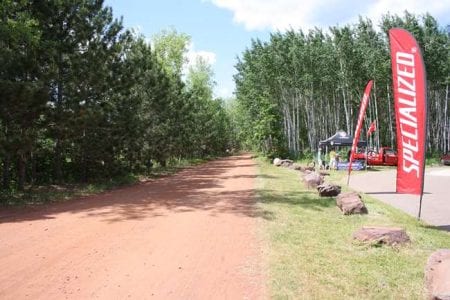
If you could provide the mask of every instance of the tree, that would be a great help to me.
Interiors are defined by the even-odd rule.
[[[17,181],[19,190],[23,190],[25,182],[25,165],[29,154],[33,151],[36,141],[36,136],[39,129],[40,117],[44,111],[47,98],[46,87],[40,76],[42,71],[38,62],[41,57],[41,32],[36,19],[29,12],[30,4],[26,1],[4,1],[0,6],[0,17],[2,21],[0,25],[0,62],[2,66],[0,73],[0,129],[2,130],[0,152],[3,163],[3,188],[8,188],[10,184],[11,161],[17,158]]]
[[[186,34],[182,33],[178,33],[175,29],[171,28],[171,29],[162,30],[161,32],[155,35],[152,39],[154,46],[154,50],[158,58],[162,63],[166,71],[170,74],[174,76],[181,76],[183,69],[184,65],[188,62],[186,55],[190,41],[190,36]]]
[[[103,7],[103,0],[77,0],[68,2],[64,1],[35,2],[31,7],[42,31],[42,43],[46,51],[46,59],[40,62],[47,70],[46,80],[50,86],[50,109],[47,117],[49,124],[48,136],[54,141],[54,178],[56,182],[62,182],[64,165],[68,162],[74,162],[77,158],[81,160],[83,177],[87,177],[87,165],[95,160],[96,155],[92,153],[92,149],[85,149],[89,145],[99,145],[91,142],[104,134],[99,132],[101,121],[103,96],[108,89],[108,81],[111,77],[110,63],[120,54],[119,40],[122,27],[121,22],[113,19],[111,8]],[[72,154],[81,152],[80,156]]]
[[[405,11],[404,17],[386,15],[382,21],[381,28],[384,33],[379,33],[374,29],[371,21],[362,18],[355,24],[349,24],[342,27],[331,27],[328,34],[319,29],[311,30],[307,33],[291,30],[284,33],[272,33],[268,42],[254,40],[249,48],[242,53],[236,66],[237,72],[235,77],[237,102],[236,109],[241,115],[235,119],[240,121],[240,133],[244,145],[267,154],[275,151],[281,154],[286,147],[292,157],[301,156],[303,152],[313,151],[317,148],[319,139],[323,138],[335,133],[339,129],[344,129],[352,135],[364,87],[368,79],[374,79],[374,86],[366,120],[366,127],[373,120],[377,120],[378,130],[375,136],[375,145],[395,144],[395,127],[392,96],[390,61],[388,49],[387,31],[394,26],[404,27],[412,32],[422,46],[426,66],[429,70],[428,97],[430,105],[429,134],[429,149],[433,151],[448,148],[449,124],[448,110],[449,38],[429,14],[419,18]]]
[[[198,57],[195,63],[189,68],[186,80],[186,88],[189,96],[188,101],[189,108],[185,112],[189,114],[187,121],[192,125],[188,127],[191,132],[187,133],[190,141],[190,150],[193,155],[207,156],[207,155],[223,153],[225,151],[228,141],[228,136],[226,131],[228,119],[222,101],[213,99],[213,88],[215,84],[212,79],[214,75],[211,67],[203,57]]]

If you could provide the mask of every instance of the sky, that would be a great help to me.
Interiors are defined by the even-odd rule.
[[[214,71],[216,85],[214,92],[216,97],[228,98],[233,95],[234,87],[233,76],[237,59],[251,44],[252,39],[268,40],[270,32],[281,31],[292,28],[306,30],[317,27],[326,29],[330,26],[343,25],[356,22],[359,16],[369,17],[376,25],[383,14],[387,13],[403,15],[405,10],[418,15],[428,12],[437,19],[439,24],[444,27],[450,24],[450,0],[297,0],[105,0],[106,5],[112,7],[114,16],[118,18],[123,17],[123,23],[126,28],[133,28],[149,39],[155,34],[165,29],[173,28],[178,32],[188,34],[191,38],[188,55],[189,61],[195,61],[195,56],[202,56],[211,64]]]

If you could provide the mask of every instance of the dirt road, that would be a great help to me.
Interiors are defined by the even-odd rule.
[[[261,243],[257,235],[258,213],[255,207],[254,184],[256,171],[255,166],[249,156],[236,156],[215,161],[182,171],[176,175],[109,192],[64,203],[38,208],[31,212],[0,212],[0,299],[167,299],[259,299],[264,297],[263,279],[261,263]]]

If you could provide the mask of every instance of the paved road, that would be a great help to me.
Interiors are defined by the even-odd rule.
[[[264,297],[261,261],[261,249],[257,229],[259,215],[255,206],[254,187],[256,172],[255,164],[248,155],[231,157],[214,161],[182,171],[176,175],[68,202],[41,207],[34,211],[0,212],[0,299],[216,299],[260,299]]]
[[[404,211],[412,216],[417,217],[419,209],[419,197],[414,195],[400,194],[395,194],[396,168],[391,170],[381,171],[353,172],[350,181],[350,186],[356,190],[363,192]],[[442,229],[450,231],[450,167],[441,167],[437,168],[430,168],[426,169],[423,201],[421,219],[429,224],[434,225]]]

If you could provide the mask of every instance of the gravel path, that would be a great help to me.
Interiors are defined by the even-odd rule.
[[[395,193],[396,169],[382,171],[352,172],[350,186],[356,190],[369,194],[380,200],[404,211],[417,218],[419,209],[419,196]],[[424,195],[423,197],[421,219],[444,230],[450,231],[450,167],[440,167],[438,168],[426,168],[425,175]]]
[[[264,297],[260,242],[257,235],[259,215],[255,207],[254,186],[257,168],[249,156],[236,156],[210,162],[181,172],[176,175],[105,193],[36,209],[32,211],[0,211],[0,299],[190,299],[259,299]]]

